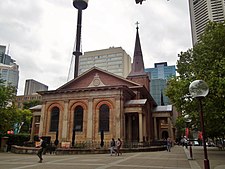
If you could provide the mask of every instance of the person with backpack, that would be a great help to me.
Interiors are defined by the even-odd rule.
[[[116,153],[115,149],[116,143],[114,139],[113,137],[110,143],[110,155],[112,156],[113,153],[117,154]]]
[[[45,140],[44,141],[42,137],[40,137],[40,141],[38,145],[35,147],[39,148],[37,155],[38,156],[40,160],[39,159],[39,163],[42,163],[43,159],[42,157],[43,153],[44,152],[46,147],[47,147],[47,144]]]

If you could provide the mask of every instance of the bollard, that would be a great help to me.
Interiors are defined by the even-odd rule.
[[[189,147],[190,153],[190,159],[193,159],[192,146],[192,142],[190,142],[190,149]]]

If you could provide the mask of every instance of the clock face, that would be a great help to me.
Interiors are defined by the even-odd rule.
[[[94,79],[93,84],[95,86],[99,86],[100,84],[100,80],[98,79]]]

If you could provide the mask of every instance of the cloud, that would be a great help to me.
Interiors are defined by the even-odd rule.
[[[191,47],[191,40],[189,17],[187,2],[182,1],[150,0],[144,1],[142,5],[137,5],[134,0],[90,0],[87,9],[83,11],[82,30],[82,52],[107,48],[113,46],[117,47],[121,46],[132,58],[133,56],[136,32],[136,27],[135,22],[140,22],[139,31],[145,64],[145,67],[153,67],[155,62],[167,62],[172,65],[176,64],[177,55],[181,50],[185,51]],[[6,45],[10,44],[10,54],[20,67],[20,71],[19,94],[23,94],[23,88],[26,79],[32,78],[48,85],[50,90],[56,89],[63,84],[66,83],[76,35],[77,11],[72,5],[72,1],[58,0],[37,0],[39,1],[23,0],[18,1],[10,0],[0,1],[0,45]]]

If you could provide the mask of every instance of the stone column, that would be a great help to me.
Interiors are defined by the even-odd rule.
[[[40,120],[39,133],[39,137],[42,136],[46,129],[45,130],[44,123],[46,124],[45,120],[46,121],[47,120],[45,116],[45,103],[42,104],[41,115]]]
[[[124,123],[123,124],[123,120],[121,106],[122,103],[120,101],[120,97],[116,97],[115,106],[115,125],[116,123],[115,130],[115,136],[116,138],[120,138],[124,139],[121,137],[125,136],[123,135],[123,131],[122,127]]]
[[[88,141],[92,141],[93,135],[93,102],[92,98],[90,99],[88,99],[88,105],[87,120],[87,139]]]
[[[158,139],[158,135],[157,124],[157,120],[155,116],[154,119],[154,137],[156,141]]]
[[[172,138],[172,127],[170,117],[167,118],[168,125],[168,129],[169,137]]]
[[[34,141],[34,133],[35,121],[35,117],[36,116],[32,115],[32,125],[31,130],[30,141]],[[34,114],[34,112],[31,113]]]
[[[143,124],[142,113],[139,113],[139,142],[143,142]]]
[[[146,133],[147,135],[146,130],[147,126],[146,125],[146,117],[147,116],[143,115],[143,135],[145,138],[145,142],[146,140]]]
[[[67,140],[68,126],[68,101],[67,99],[64,103],[64,110],[62,120],[63,120],[62,125],[62,131],[61,129],[62,133],[62,141],[69,141]]]

